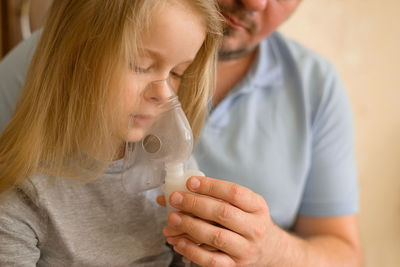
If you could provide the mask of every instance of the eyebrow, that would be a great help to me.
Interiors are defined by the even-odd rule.
[[[159,52],[151,49],[145,48],[144,50],[143,48],[144,54],[142,55],[146,56],[151,55],[149,56],[155,57],[159,59],[163,59],[164,58],[163,54],[162,54]],[[179,63],[179,65],[188,63],[192,63],[194,60],[194,58],[181,63]]]
[[[144,49],[143,50],[144,53],[142,54],[145,56],[150,56],[148,55],[155,57],[161,58],[163,57],[162,54],[157,51],[146,48]]]

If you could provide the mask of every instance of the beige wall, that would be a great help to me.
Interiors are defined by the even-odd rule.
[[[354,110],[357,142],[356,146],[361,192],[361,202],[360,225],[367,267],[400,267],[400,12],[400,0],[304,0],[297,12],[281,29],[286,34],[320,53],[334,62],[345,83]]]

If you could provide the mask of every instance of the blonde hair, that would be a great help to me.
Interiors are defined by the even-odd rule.
[[[110,88],[122,59],[127,59],[135,53],[140,45],[140,37],[148,27],[152,12],[159,0],[93,0],[87,1],[72,0],[68,1],[54,1],[33,58],[31,62],[15,114],[0,137],[0,194],[25,179],[40,172],[54,177],[94,178],[104,171],[115,152],[115,146],[111,140],[115,112],[109,104],[109,98],[113,97]],[[221,35],[221,19],[214,0],[165,0],[180,2],[190,6],[201,16],[206,27],[206,38],[194,61],[183,76],[178,95],[185,113],[192,127],[195,138],[198,136],[205,118],[207,105],[214,87],[214,77],[216,69],[216,53]],[[97,147],[102,147],[104,154],[101,160],[88,155],[87,151],[96,151]]]

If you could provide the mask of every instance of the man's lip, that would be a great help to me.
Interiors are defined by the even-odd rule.
[[[232,27],[236,29],[242,29],[247,30],[248,27],[242,22],[240,21],[235,17],[229,14],[223,13],[222,14],[225,19],[227,24]]]

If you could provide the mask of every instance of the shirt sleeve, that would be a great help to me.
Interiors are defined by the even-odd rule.
[[[42,234],[41,227],[43,227],[39,209],[22,190],[16,190],[3,197],[0,203],[0,266],[36,266],[37,263],[40,257],[39,241]]]
[[[303,216],[328,217],[349,215],[358,212],[358,188],[354,150],[354,144],[353,121],[351,107],[341,80],[331,65],[325,80],[324,85],[319,90],[319,94],[314,100],[311,129],[312,133],[311,164],[301,205],[298,213]]]

